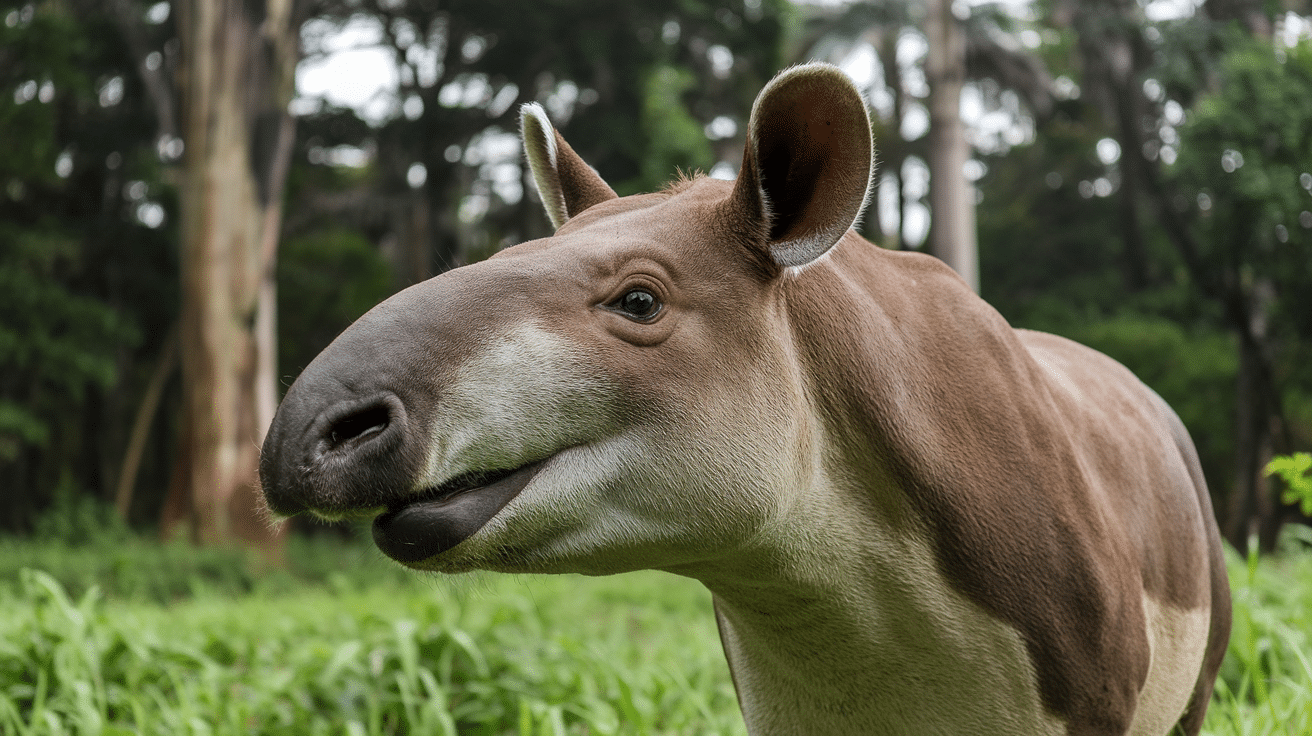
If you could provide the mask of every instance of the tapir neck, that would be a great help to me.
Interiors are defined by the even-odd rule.
[[[718,623],[745,719],[752,734],[920,733],[1062,733],[1061,727],[1040,705],[1034,670],[1018,633],[958,593],[939,572],[926,534],[913,523],[904,527],[867,518],[839,519],[837,502],[851,490],[832,485],[812,488],[819,513],[797,513],[780,520],[792,530],[775,538],[807,539],[804,545],[779,543],[749,553],[721,573],[703,576],[715,597]]]
[[[816,432],[812,481],[782,502],[775,529],[762,529],[756,548],[745,550],[721,569],[699,576],[715,596],[721,634],[749,730],[754,734],[907,733],[1063,733],[1064,727],[1041,704],[1035,669],[1019,632],[966,596],[946,576],[936,555],[932,523],[914,497],[919,483],[915,473],[935,456],[934,448],[908,448],[897,430],[934,423],[918,414],[926,402],[900,388],[916,382],[918,345],[909,344],[905,321],[923,319],[926,308],[940,313],[951,305],[916,304],[918,288],[942,296],[945,276],[939,265],[914,261],[886,274],[871,270],[894,265],[860,252],[868,266],[822,263],[798,275],[788,312],[796,348],[818,380],[808,387]],[[966,334],[1008,330],[995,312],[961,313],[956,330]],[[961,284],[948,295],[975,310],[977,299]],[[825,345],[840,345],[858,360],[817,352]],[[870,291],[896,291],[887,310]],[[823,289],[807,290],[807,282],[826,279]],[[940,329],[937,338],[952,341],[958,337]],[[924,426],[927,438],[943,428]],[[874,246],[848,242],[848,249]]]

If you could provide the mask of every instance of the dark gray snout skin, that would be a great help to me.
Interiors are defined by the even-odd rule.
[[[476,531],[514,495],[528,480],[492,483],[489,494],[468,494],[452,500],[441,509],[401,509],[422,498],[426,489],[416,488],[429,455],[429,429],[443,385],[464,359],[477,349],[477,339],[510,317],[526,315],[532,307],[525,302],[527,274],[497,262],[486,262],[452,271],[401,291],[360,318],[309,364],[285,395],[264,442],[259,471],[266,502],[273,513],[288,516],[310,511],[329,517],[389,511],[383,516],[397,534],[376,536],[382,550],[402,562],[416,561],[419,553],[453,545]],[[430,536],[444,542],[421,545],[414,540]]]
[[[312,510],[331,515],[382,507],[399,500],[399,494],[409,489],[423,459],[422,448],[414,447],[418,438],[412,413],[404,398],[390,388],[386,371],[371,371],[378,362],[378,343],[367,330],[349,330],[311,363],[289,390],[277,412],[261,451],[260,476],[269,509],[284,516]]]
[[[408,288],[373,308],[342,333],[307,366],[283,398],[263,445],[259,472],[269,509],[286,516],[309,510],[335,516],[398,504],[409,492],[426,456],[426,422],[442,370],[441,354],[457,343],[450,298],[465,280],[453,273]]]

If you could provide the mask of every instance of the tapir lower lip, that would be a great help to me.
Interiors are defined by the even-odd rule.
[[[527,486],[547,460],[542,460],[521,467],[487,485],[461,491],[435,499],[420,499],[396,508],[390,508],[374,520],[372,529],[375,542],[382,552],[393,559],[405,564],[416,563],[447,551],[478,531]]]

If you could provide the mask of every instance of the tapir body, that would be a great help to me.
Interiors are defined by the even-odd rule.
[[[419,569],[603,574],[653,567],[696,578],[714,593],[719,628],[749,731],[755,734],[1139,734],[1198,733],[1228,638],[1230,607],[1219,537],[1193,445],[1178,418],[1159,397],[1113,360],[1060,337],[1013,329],[943,264],[924,255],[880,250],[851,231],[867,195],[873,152],[864,104],[848,80],[831,66],[809,65],[785,71],[764,89],[753,110],[742,172],[734,183],[694,177],[652,194],[618,198],[552,128],[539,107],[525,108],[524,131],[531,168],[556,233],[407,289],[367,313],[309,365],[286,395],[265,443],[260,471],[269,505],[278,514],[375,515],[374,538],[387,555]]]

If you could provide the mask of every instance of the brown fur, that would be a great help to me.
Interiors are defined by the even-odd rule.
[[[847,275],[798,280],[799,307],[791,311],[820,362],[827,343],[870,352],[840,366],[827,366],[830,413],[856,415],[849,420],[892,462],[915,507],[935,532],[941,566],[964,593],[1022,631],[1036,666],[1045,704],[1072,720],[1071,733],[1117,733],[1126,729],[1149,662],[1138,591],[1186,608],[1212,603],[1216,633],[1202,683],[1210,689],[1228,631],[1226,584],[1210,505],[1194,458],[1182,455],[1172,437],[1177,420],[1154,395],[1123,368],[1091,350],[1048,335],[1014,331],[938,261],[921,256],[880,251],[850,236],[822,268]],[[1097,391],[1098,404],[1081,406],[1046,386],[1028,352],[1038,347],[1062,354],[1084,373],[1076,378],[1083,390]],[[917,403],[918,420],[888,412],[894,390],[906,390]],[[1144,486],[1142,477],[1174,477],[1173,486]],[[858,322],[834,302],[861,303]],[[1146,499],[1114,495],[1118,488],[1150,494]],[[889,383],[888,374],[905,377],[906,384]],[[1196,555],[1178,555],[1177,549],[1196,549]],[[1158,517],[1148,522],[1134,518],[1147,513]]]

